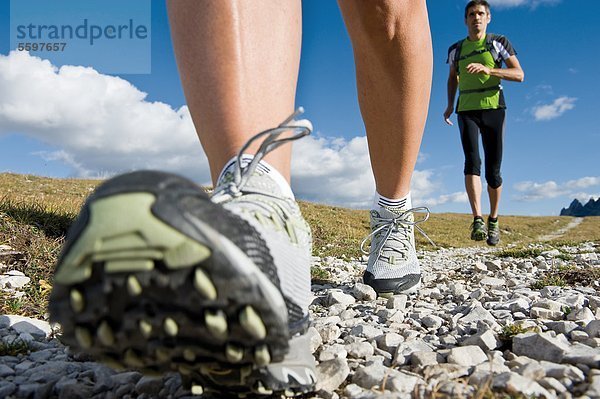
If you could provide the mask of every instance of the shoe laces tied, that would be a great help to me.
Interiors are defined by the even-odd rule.
[[[406,231],[410,226],[414,226],[435,248],[436,245],[422,229],[417,225],[428,220],[430,215],[430,210],[426,207],[416,207],[404,211],[399,217],[391,218],[373,216],[376,228],[362,240],[360,248],[362,253],[369,256],[373,253],[377,253],[377,257],[380,257],[389,239],[401,243],[404,249],[408,249],[410,240],[408,234],[404,234],[400,237],[396,237],[392,234],[400,229]],[[376,247],[373,251],[366,250],[365,246],[369,240],[373,240],[381,232],[383,233],[383,238],[378,243]],[[412,221],[407,216],[413,215],[417,212],[425,212],[425,216],[421,219]],[[393,247],[389,248],[403,255],[402,252]]]
[[[268,153],[289,142],[297,140],[312,133],[312,124],[307,120],[294,120],[294,118],[304,112],[304,108],[300,107],[295,111],[278,126],[261,132],[250,138],[244,145],[237,154],[233,172],[233,180],[219,186],[213,196],[213,200],[219,203],[218,199],[224,195],[233,197],[237,197],[241,196],[244,188],[258,166],[259,163]],[[252,161],[245,166],[242,166],[242,158],[246,150],[256,141],[264,137],[264,138]],[[289,131],[294,133],[289,137],[279,138],[280,135]]]

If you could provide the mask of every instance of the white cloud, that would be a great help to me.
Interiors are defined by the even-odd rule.
[[[437,198],[427,198],[422,201],[424,206],[432,207],[437,206],[448,203],[468,203],[468,198],[467,193],[463,191],[464,192],[457,192],[449,194],[441,195]]]
[[[557,4],[561,2],[561,0],[488,0],[492,7],[505,8],[510,8],[515,7],[526,6],[532,8],[536,8],[542,5],[552,5]]]
[[[577,192],[578,193],[574,193],[573,198],[574,198],[578,199],[584,206],[590,199],[600,199],[600,192],[598,193]]]
[[[587,176],[589,177],[583,177],[579,179],[573,180],[568,181],[565,185],[567,188],[572,189],[583,189],[595,186],[600,186],[600,177],[593,177]]]
[[[587,198],[595,196],[578,191],[579,190],[591,187],[600,186],[600,176],[595,177],[585,177],[578,179],[565,182],[561,184],[554,181],[549,181],[540,183],[529,181],[520,182],[514,185],[515,190],[521,193],[516,199],[523,201],[535,201],[563,196],[571,198]]]
[[[567,111],[573,109],[575,105],[577,98],[563,96],[554,100],[554,102],[550,104],[540,105],[533,108],[532,112],[536,121],[544,121],[551,120],[557,118],[563,114]]]
[[[16,132],[32,137],[57,149],[56,152],[41,154],[45,159],[59,161],[71,166],[76,176],[96,176],[102,172],[114,173],[131,170],[155,168],[182,172],[189,176],[193,175],[204,183],[209,177],[206,159],[198,142],[187,106],[176,110],[161,102],[149,102],[145,100],[146,95],[123,79],[98,73],[95,69],[76,66],[64,66],[58,69],[49,62],[22,52],[13,51],[7,56],[0,55],[0,119],[0,133]]]
[[[0,134],[15,133],[26,135],[49,145],[53,150],[35,153],[46,160],[61,163],[70,167],[75,177],[106,177],[122,172],[141,169],[161,169],[185,175],[204,185],[211,180],[206,157],[200,145],[187,106],[175,110],[168,104],[146,101],[146,95],[124,79],[101,74],[93,69],[76,66],[55,67],[50,62],[23,52],[11,52],[8,56],[0,55]],[[298,197],[313,201],[355,207],[368,207],[371,203],[375,187],[369,160],[366,137],[345,138],[329,138],[313,135],[295,143],[294,148],[292,184]],[[431,206],[455,201],[464,202],[464,198],[456,194],[443,194],[441,184],[435,181],[435,173],[430,170],[416,170],[413,175],[412,188],[413,203],[418,206],[425,202]]]

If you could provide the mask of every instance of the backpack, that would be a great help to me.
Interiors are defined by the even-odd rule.
[[[485,52],[490,52],[495,63],[496,68],[501,68],[503,60],[493,44],[494,35],[490,33],[486,33],[485,49],[480,50],[472,52],[463,56],[460,56],[462,46],[464,39],[457,42],[456,45],[456,56],[453,63],[458,75],[459,71],[458,65],[461,60],[465,59],[474,55],[481,54]]]

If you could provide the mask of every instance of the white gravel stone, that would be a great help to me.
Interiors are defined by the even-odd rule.
[[[579,343],[573,343],[564,354],[562,360],[567,363],[574,364],[574,365],[583,364],[595,368],[600,368],[600,348],[592,348],[586,345]]]
[[[391,354],[394,354],[398,346],[404,341],[404,337],[399,334],[391,332],[393,333],[388,333],[380,335],[381,336],[376,337],[376,341],[378,348],[379,348]]]
[[[556,379],[551,377],[545,377],[541,379],[538,382],[541,386],[547,389],[547,390],[554,391],[559,394],[565,393],[568,389],[561,383]]]
[[[465,346],[475,345],[479,347],[485,351],[490,351],[495,349],[499,347],[501,343],[494,332],[490,330],[487,330],[476,334],[465,339],[462,344]]]
[[[418,351],[412,353],[411,358],[411,364],[415,367],[423,367],[435,365],[439,364],[441,356],[435,352],[431,351]]]
[[[526,333],[522,334],[519,334],[513,337],[513,352],[518,355],[528,356],[533,359],[540,360],[545,360],[558,363],[561,362],[565,354],[569,349],[568,345],[562,341],[546,333]]]
[[[340,291],[331,291],[328,296],[327,301],[328,305],[340,304],[346,306],[354,304],[356,301],[354,297],[350,295],[344,293]]]
[[[403,294],[401,295],[395,295],[389,298],[386,305],[388,309],[405,310],[408,298],[408,296]]]
[[[570,333],[570,337],[572,341],[581,342],[586,340],[590,337],[589,336],[586,331],[573,331]]]
[[[485,263],[486,269],[490,271],[498,271],[502,269],[502,263],[500,259],[494,259],[496,260],[486,261]]]
[[[451,349],[447,359],[448,363],[452,363],[457,364],[463,366],[470,367],[475,366],[488,360],[488,358],[481,348],[479,346],[471,345],[470,346],[466,346],[454,348]]]
[[[600,398],[600,375],[595,375],[590,378],[590,383],[586,392],[585,393],[588,397],[593,398]]]
[[[9,326],[17,333],[28,333],[35,337],[45,338],[51,334],[52,330],[49,323],[27,317],[12,315],[0,316],[0,326]]]
[[[30,282],[30,278],[23,275],[5,275],[0,277],[0,288],[6,288],[19,289],[25,287]]]
[[[319,332],[315,327],[312,326],[308,328],[307,335],[309,337],[310,343],[310,347],[311,353],[315,353],[318,348],[322,345],[323,341],[323,340]]]
[[[350,373],[350,369],[347,362],[343,359],[338,359],[340,358],[320,363],[317,367],[317,371],[318,383],[316,387],[317,391],[322,391],[331,392],[337,389],[346,379]]]
[[[399,394],[403,394],[407,395],[411,394],[414,390],[415,386],[421,381],[417,376],[403,372],[395,372],[387,382],[386,380],[385,388],[390,390]]]
[[[383,331],[380,329],[367,324],[361,324],[352,328],[351,333],[352,335],[365,338],[370,339],[377,337],[383,334]]]
[[[565,316],[562,310],[551,310],[543,308],[537,307],[532,307],[530,311],[531,316],[535,318],[550,320],[562,320]]]
[[[427,315],[421,319],[421,323],[428,328],[437,330],[437,329],[441,327],[444,321],[441,317],[433,315]]]
[[[317,329],[322,339],[322,343],[329,343],[335,341],[341,334],[341,328],[334,324],[328,324],[323,326],[318,326]]]
[[[356,283],[353,289],[353,294],[356,299],[360,301],[372,301],[376,300],[377,296],[376,292],[371,286],[364,284],[360,283]]]
[[[500,288],[506,285],[506,280],[498,278],[490,277],[481,280],[480,283],[481,285],[486,286],[492,288]]]
[[[600,320],[592,320],[585,326],[585,330],[588,335],[593,338],[598,337],[600,337]]]
[[[374,354],[374,347],[370,343],[362,341],[364,342],[356,342],[348,345],[347,344],[345,348],[349,356],[355,358],[362,358],[364,359]]]
[[[511,394],[522,394],[536,397],[555,398],[555,395],[550,394],[548,391],[536,382],[512,372],[506,372],[498,375],[494,377],[492,385],[493,388],[500,388]]]

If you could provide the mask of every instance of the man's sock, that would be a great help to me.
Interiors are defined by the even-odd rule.
[[[405,196],[401,198],[395,199],[389,198],[382,195],[376,192],[374,198],[372,209],[377,209],[381,207],[385,208],[393,212],[399,210],[403,209],[403,210],[412,208],[412,204],[410,192]]]
[[[494,223],[496,223],[498,221],[498,217],[492,218],[493,217],[488,217],[488,221]]]
[[[296,199],[289,184],[287,181],[274,167],[262,159],[257,166],[257,171],[261,172],[269,176],[279,187],[283,196],[293,199]],[[234,165],[238,157],[233,157],[225,166],[222,170],[217,181],[220,181],[225,174],[226,173],[232,171]],[[243,154],[241,158],[241,167],[245,167],[254,159],[254,155],[250,154]]]

